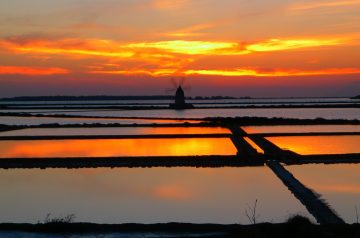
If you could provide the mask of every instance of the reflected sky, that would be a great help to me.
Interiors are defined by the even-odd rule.
[[[105,110],[107,111],[99,110],[98,111],[72,112],[68,111],[60,114],[72,115],[93,116],[102,116],[109,117],[113,116],[118,117],[141,117],[145,115],[148,117],[177,118],[194,118],[217,117],[270,117],[268,118],[276,117],[306,119],[324,118],[327,119],[360,119],[360,110],[357,108],[268,108],[250,109],[242,108],[238,109],[234,108],[221,109],[217,108],[218,109],[202,109],[180,110],[173,110],[169,109],[159,110]],[[43,113],[46,114],[59,114],[55,112],[53,113]]]
[[[287,166],[287,169],[293,173],[295,177],[307,186],[322,194],[324,199],[326,199],[330,204],[346,222],[352,223],[356,221],[355,206],[357,206],[360,210],[360,164],[338,164],[334,165],[314,164],[309,165],[293,166]]]
[[[174,221],[179,222],[249,223],[243,211],[258,198],[258,207],[259,221],[274,222],[284,221],[291,214],[298,213],[311,217],[305,209],[267,167],[257,167],[255,168],[159,168],[144,169],[138,168],[131,169],[125,168],[107,169],[103,168],[70,170],[64,169],[0,170],[0,222],[36,222],[45,218],[46,214],[50,213],[54,216],[62,216],[74,213],[77,221],[85,221],[109,223],[134,222],[140,222],[149,223]]]
[[[302,155],[317,154],[337,154],[356,153],[360,153],[360,136],[290,136],[288,137],[271,137],[265,138],[282,148],[291,150]]]
[[[259,153],[264,154],[264,150],[260,147],[253,141],[248,137],[244,137],[245,140]]]
[[[300,133],[315,132],[360,132],[360,125],[294,125],[280,125],[278,126],[247,126],[241,127],[248,133],[295,133],[302,132]]]
[[[174,156],[197,155],[235,155],[237,150],[229,138],[183,138],[179,139],[114,139],[88,140],[84,139],[80,140],[59,140],[15,141],[0,141],[0,158],[17,158],[46,157],[100,157],[123,156]]]
[[[183,122],[192,123],[197,123],[201,121],[190,120],[192,121],[186,120],[170,120],[148,119],[113,119],[101,118],[97,119],[93,118],[65,118],[43,117],[32,117],[10,116],[0,116],[0,124],[11,125],[31,125],[52,124],[57,123],[62,125],[71,124],[91,124],[95,123],[108,124],[116,123],[123,124],[150,124],[155,123],[159,124],[170,123],[185,123]]]
[[[0,136],[43,136],[54,135],[52,136],[61,135],[135,135],[158,134],[214,134],[231,133],[227,128],[217,127],[103,127],[101,128],[32,128],[20,130],[7,131],[5,132],[0,132]]]

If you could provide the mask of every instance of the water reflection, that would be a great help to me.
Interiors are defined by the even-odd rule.
[[[265,153],[263,149],[260,147],[253,141],[248,137],[244,137],[244,138],[251,146],[252,147],[259,153],[263,154]]]
[[[349,223],[354,223],[356,220],[355,205],[360,209],[360,164],[353,164],[319,165],[311,164],[313,165],[289,166],[287,167],[294,175],[296,177],[306,185],[323,195],[323,196],[345,221]]]
[[[44,117],[32,117],[10,116],[0,116],[0,124],[11,125],[32,125],[51,124],[55,124],[55,123],[63,125],[72,124],[94,124],[92,123],[111,124],[115,123],[124,124],[150,124],[157,123],[155,124],[183,123],[187,122],[188,123],[198,123],[202,121],[198,120],[174,120],[166,119],[168,120],[158,119],[135,119],[137,118],[131,119],[120,119],[98,118],[99,119],[93,118],[66,118]],[[92,116],[97,116],[94,112]],[[59,114],[58,112],[54,114]]]
[[[300,154],[304,155],[315,154],[337,154],[356,153],[360,153],[360,136],[291,136],[287,137],[268,137],[267,139],[283,149],[288,149]]]
[[[303,207],[271,172],[266,166],[256,168],[221,168],[217,169],[193,168],[176,168],[128,169],[124,168],[112,169],[88,169],[68,170],[64,169],[0,170],[0,222],[35,222],[44,218],[49,211],[53,216],[59,215],[76,214],[78,221],[86,221],[106,223],[139,222],[146,223],[167,222],[172,221],[181,222],[245,223],[249,222],[244,214],[244,210],[258,198],[258,212],[260,216],[259,221],[277,222],[285,220],[290,214],[298,213],[310,216]]]
[[[66,135],[133,135],[156,134],[212,134],[231,133],[227,128],[215,127],[102,127],[100,128],[32,128],[20,130],[16,130],[4,132],[0,132],[0,136],[44,136],[51,135],[55,136]]]
[[[51,157],[90,157],[125,156],[168,156],[203,155],[236,155],[236,149],[229,138],[188,138],[183,139],[112,139],[90,140],[59,140],[17,141],[0,141],[0,158],[12,158]]]
[[[247,126],[241,127],[248,133],[298,133],[319,132],[360,132],[360,125],[281,125],[277,126]]]
[[[242,108],[238,109],[234,108],[215,108],[211,109],[195,109],[178,111],[169,109],[159,110],[108,110],[104,111],[98,110],[83,112],[65,112],[61,114],[70,115],[95,116],[104,116],[109,117],[113,116],[120,117],[143,117],[145,114],[147,117],[178,118],[195,118],[218,117],[277,117],[289,118],[306,119],[324,118],[327,119],[360,119],[360,113],[358,108],[266,108],[252,109]],[[43,113],[46,114],[59,114],[55,112],[56,113]]]

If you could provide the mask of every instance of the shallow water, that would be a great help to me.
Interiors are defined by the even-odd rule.
[[[129,222],[150,223],[164,222],[225,223],[249,223],[244,213],[248,206],[252,207],[256,199],[258,199],[257,213],[259,222],[278,222],[286,220],[291,214],[298,213],[311,217],[305,209],[267,167],[245,168],[188,168],[153,168],[149,169],[139,168],[130,169],[126,168],[107,169],[103,168],[70,170],[62,169],[0,170],[0,222],[36,222],[45,218],[46,214],[51,213],[52,217],[64,216],[70,214],[76,214],[76,221],[85,221],[103,223],[125,223]]]
[[[360,136],[289,136],[287,137],[269,137],[265,139],[267,139],[283,149],[288,149],[293,151],[302,155],[317,154],[337,154],[356,153],[360,153]]]
[[[304,184],[310,188],[323,195],[323,197],[339,214],[346,222],[351,223],[356,222],[356,205],[360,212],[360,164],[337,164],[331,165],[317,164],[319,165],[312,164],[310,165],[305,165],[287,166],[286,168],[298,179]]]
[[[74,124],[92,124],[96,123],[105,124],[111,124],[115,123],[122,124],[154,124],[152,123],[161,124],[168,124],[185,123],[183,122],[192,123],[197,123],[201,121],[193,120],[171,120],[147,119],[113,119],[101,118],[97,119],[85,118],[69,118],[35,117],[8,116],[0,116],[0,124],[11,125],[30,125],[53,124],[59,124],[63,125]]]
[[[105,168],[69,170],[63,169],[0,170],[0,222],[36,222],[45,218],[46,214],[51,213],[53,217],[76,214],[76,221],[86,221],[104,223],[139,222],[144,223],[167,222],[173,221],[180,222],[249,223],[244,213],[258,199],[259,222],[281,222],[294,213],[310,216],[305,209],[267,167],[256,168],[221,168],[215,169],[193,168],[171,168],[131,169],[123,168],[109,169]],[[0,158],[59,157],[128,156],[231,155],[236,155],[236,149],[229,138],[193,139],[135,139],[23,141],[0,141]],[[103,110],[31,110],[44,114],[60,114],[92,116],[141,117],[154,117],[153,119],[105,119],[18,117],[0,117],[0,124],[17,125],[34,125],[54,123],[64,124],[99,123],[143,124],[156,123],[182,123],[187,120],[159,120],[155,117],[171,118],[238,117],[277,117],[311,119],[320,117],[328,119],[360,119],[360,110],[353,108],[324,108],[274,109],[205,109],[183,110],[119,110],[115,111]],[[287,167],[300,181],[321,193],[347,221],[353,222],[354,206],[358,205],[360,211],[358,184],[359,165],[350,165],[342,167],[330,167],[323,165],[303,165]],[[58,128],[54,129],[27,129],[0,133],[4,136],[27,135],[72,135],[183,134],[229,133],[227,129],[217,128]],[[275,137],[267,138],[283,148],[290,149],[301,154],[319,154],[360,153],[360,136],[309,136],[307,137]],[[296,126],[244,127],[247,132],[337,132],[360,131],[359,126],[340,125],[342,126]],[[249,102],[244,103],[266,103],[261,101]],[[297,99],[291,103],[303,103]],[[285,103],[273,99],[273,103]]]
[[[104,157],[127,156],[180,156],[203,155],[236,155],[237,150],[229,138],[182,138],[180,139],[101,139],[61,140],[9,141],[0,141],[0,158],[6,158],[59,157]]]
[[[321,132],[360,132],[360,125],[288,125],[281,125],[277,126],[248,126],[240,127],[243,129],[248,133],[298,133]]]
[[[0,136],[44,136],[79,135],[129,135],[166,134],[215,134],[230,133],[229,129],[220,127],[103,127],[101,128],[33,128],[18,130],[0,132]]]
[[[56,114],[91,116],[116,117],[144,117],[142,116],[151,117],[174,118],[194,118],[217,117],[270,117],[268,118],[277,117],[287,118],[310,119],[320,118],[331,119],[360,119],[360,110],[357,108],[289,108],[249,109],[220,108],[216,109],[199,109],[177,110],[168,109],[156,110],[97,110],[80,112],[82,111],[55,113],[57,112],[47,113],[42,113],[47,115]]]

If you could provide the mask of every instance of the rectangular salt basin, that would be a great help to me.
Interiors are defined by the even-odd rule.
[[[174,110],[170,109],[158,110],[109,110],[79,111],[81,112],[75,111],[71,112],[70,110],[60,114],[73,115],[91,116],[122,117],[143,117],[145,114],[147,117],[162,118],[195,118],[218,117],[266,117],[270,118],[275,117],[305,119],[313,119],[317,118],[332,119],[360,119],[360,110],[357,108],[237,108],[229,108],[195,109],[197,108],[190,110]],[[43,113],[44,115],[59,114],[56,111],[51,113]]]
[[[360,132],[360,125],[283,125],[279,126],[248,126],[240,127],[248,133],[298,133],[321,132]]]
[[[203,155],[235,155],[237,150],[229,138],[180,138],[178,139],[96,139],[92,140],[88,139],[76,140],[40,140],[8,141],[0,141],[0,158],[24,158],[59,157],[104,157],[127,156],[180,156]]]
[[[360,153],[360,136],[289,136],[287,137],[267,137],[266,139],[270,141],[278,146],[283,149],[291,150],[297,153],[302,155],[317,154],[339,154]]]
[[[325,199],[336,212],[348,223],[352,223],[356,222],[356,205],[360,212],[360,164],[335,164],[331,165],[317,164],[312,164],[310,165],[305,165],[287,166],[286,168],[299,180],[308,187],[321,194],[323,199]]]
[[[183,168],[123,168],[109,169],[105,168],[89,169],[48,169],[44,170],[36,169],[26,170],[22,169],[10,170],[0,170],[0,222],[28,222],[35,223],[43,220],[48,212],[53,217],[63,216],[74,213],[77,221],[82,221],[102,223],[125,223],[130,222],[147,223],[170,222],[217,223],[250,223],[243,212],[258,199],[257,210],[258,222],[280,222],[285,220],[292,214],[300,214],[311,217],[302,205],[288,190],[267,167],[217,168]]]
[[[18,130],[8,131],[4,132],[0,132],[0,136],[51,136],[74,135],[136,135],[159,134],[214,134],[231,133],[227,128],[215,127],[104,127],[98,128],[33,128]]]
[[[168,124],[191,123],[198,123],[202,121],[198,120],[182,120],[160,119],[148,119],[126,118],[122,119],[110,118],[59,118],[48,116],[50,117],[32,117],[10,116],[0,116],[0,124],[11,125],[30,125],[53,124],[59,124],[63,125],[76,124],[92,124],[96,123],[107,124],[111,124],[115,123],[122,124]]]

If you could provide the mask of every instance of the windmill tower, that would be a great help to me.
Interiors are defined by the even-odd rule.
[[[178,105],[185,105],[185,94],[181,86],[178,86],[178,87],[175,94],[175,104]]]
[[[174,87],[175,88],[170,90],[173,91],[176,89],[174,99],[174,103],[169,104],[170,108],[179,110],[184,109],[194,108],[194,106],[185,102],[185,93],[183,88],[185,80],[185,78],[182,78],[181,80],[177,82],[173,79],[172,80]]]

